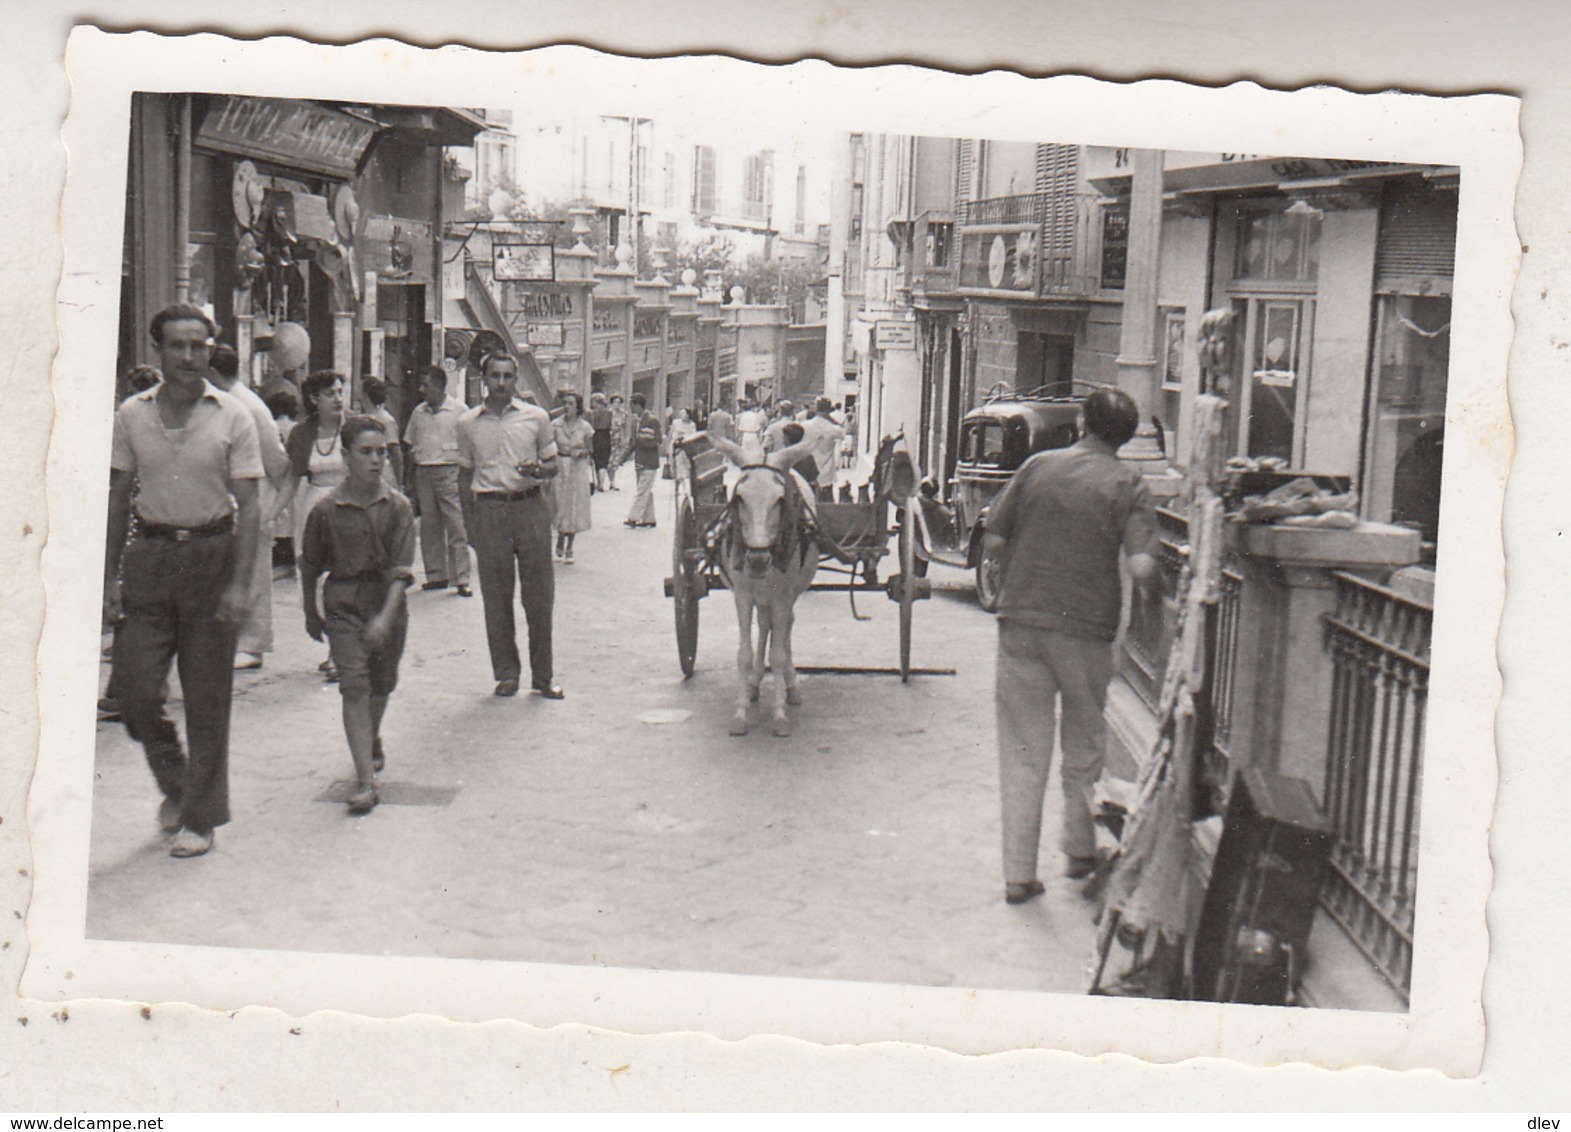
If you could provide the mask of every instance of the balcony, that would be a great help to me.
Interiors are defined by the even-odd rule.
[[[956,218],[959,242],[958,288],[963,293],[1011,294],[1024,298],[1083,297],[1096,293],[1097,281],[1091,243],[1097,212],[1095,195],[1043,192],[962,202]]]
[[[898,253],[894,288],[905,298],[918,301],[948,298],[955,294],[957,278],[954,253],[954,223],[952,213],[928,210],[913,218],[897,217],[886,222],[885,229]]]

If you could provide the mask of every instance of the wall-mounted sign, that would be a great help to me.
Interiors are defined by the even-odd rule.
[[[662,333],[662,317],[657,314],[641,314],[635,314],[634,327],[634,338],[659,337]]]
[[[493,277],[499,282],[549,282],[554,280],[554,246],[548,243],[534,244],[497,244],[493,246]]]
[[[565,319],[574,317],[573,294],[569,291],[544,291],[522,290],[518,292],[519,310],[530,319]]]
[[[881,321],[876,322],[876,348],[883,350],[915,350],[915,323],[897,321]]]
[[[527,344],[532,347],[546,347],[559,348],[563,345],[565,338],[564,325],[560,322],[541,322],[529,324],[527,331]]]
[[[194,139],[197,146],[345,179],[353,176],[379,125],[327,107],[303,101],[219,95],[212,98]]]

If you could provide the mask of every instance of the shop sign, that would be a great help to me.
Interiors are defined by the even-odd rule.
[[[899,321],[880,320],[876,324],[876,348],[883,350],[914,350],[916,346],[914,323]]]
[[[662,333],[662,316],[655,314],[640,314],[635,316],[634,325],[634,338],[660,337]]]
[[[564,324],[560,322],[531,322],[527,329],[527,345],[531,347],[546,347],[559,348],[563,346],[565,338]]]
[[[697,350],[695,357],[695,369],[702,373],[709,373],[713,371],[715,360],[715,351],[711,346]]]
[[[524,282],[551,281],[555,280],[554,261],[554,247],[550,244],[521,243],[493,245],[493,275],[497,282]]]
[[[547,291],[519,290],[520,311],[530,320],[543,319],[571,319],[574,315],[574,305],[572,292],[566,291]]]
[[[1255,185],[1280,181],[1339,177],[1354,174],[1396,172],[1419,167],[1398,162],[1344,159],[1306,158],[1234,152],[1169,151],[1163,151],[1164,188],[1168,191]],[[1104,183],[1110,188],[1131,175],[1135,150],[1128,147],[1093,147],[1085,148],[1083,166],[1087,180]]]
[[[234,96],[214,96],[197,132],[195,144],[206,149],[235,154],[343,179],[351,178],[380,127],[339,111],[302,101]]]
[[[733,348],[720,350],[717,377],[723,378],[734,377],[737,372],[737,351]]]
[[[622,316],[623,308],[618,306],[604,305],[597,305],[594,310],[593,323],[593,329],[598,332],[620,331],[624,325]]]

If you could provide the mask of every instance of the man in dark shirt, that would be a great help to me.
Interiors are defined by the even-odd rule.
[[[629,400],[630,444],[635,467],[637,493],[624,524],[629,527],[652,528],[656,526],[653,491],[660,463],[661,427],[656,415],[647,411],[644,396],[635,392]]]
[[[1113,642],[1120,623],[1122,598],[1119,559],[1122,549],[1135,584],[1147,587],[1157,576],[1154,508],[1138,471],[1119,462],[1116,452],[1133,434],[1140,418],[1134,400],[1120,390],[1102,389],[1088,396],[1083,406],[1084,436],[1070,448],[1042,452],[1025,462],[986,514],[984,544],[1002,554],[1002,575],[995,702],[999,743],[1005,901],[1018,904],[1045,891],[1036,873],[1043,804],[1054,744],[1055,702],[1061,700],[1064,810],[1061,846],[1067,858],[1066,875],[1076,880],[1090,874],[1096,862],[1090,795],[1102,768],[1106,739],[1103,711],[1113,668]]]

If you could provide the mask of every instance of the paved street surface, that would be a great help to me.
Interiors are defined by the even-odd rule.
[[[238,673],[231,753],[232,822],[218,831],[215,851],[195,861],[172,860],[154,819],[158,796],[140,752],[118,724],[99,724],[87,935],[98,938],[293,950],[515,960],[1078,993],[1092,939],[1091,906],[1056,871],[1057,778],[1050,784],[1043,865],[1047,896],[1018,908],[1002,902],[992,704],[994,621],[974,604],[968,574],[934,566],[934,600],[916,606],[913,664],[958,669],[956,677],[805,676],[792,738],[775,738],[762,721],[747,738],[728,737],[737,632],[731,595],[717,591],[702,602],[697,676],[684,682],[676,659],[671,602],[661,593],[671,554],[669,485],[662,482],[658,530],[624,529],[631,474],[623,472],[623,492],[595,496],[594,530],[578,537],[578,563],[557,568],[556,657],[567,700],[493,697],[479,598],[413,591],[410,642],[385,728],[384,804],[366,818],[348,817],[333,788],[353,776],[339,718],[339,692],[316,672],[327,652],[304,635],[294,579],[275,585],[276,649],[260,672]],[[813,593],[799,603],[795,655],[800,664],[897,665],[897,608],[881,595],[858,600],[871,622],[853,621],[845,594]]]

